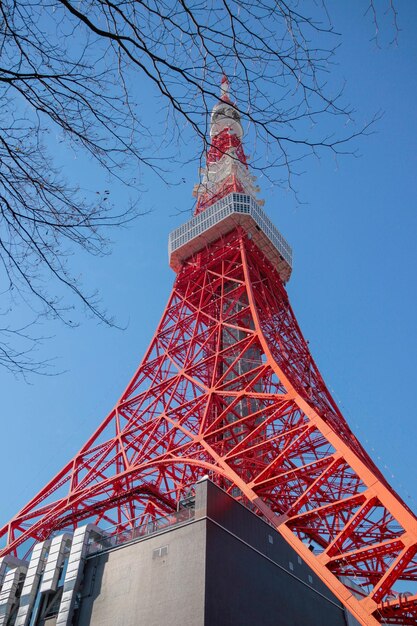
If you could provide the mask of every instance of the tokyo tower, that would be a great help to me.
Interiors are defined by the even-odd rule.
[[[417,518],[393,490],[350,429],[331,396],[310,353],[289,302],[285,286],[291,275],[292,250],[263,210],[242,143],[243,131],[239,110],[230,97],[227,77],[222,78],[220,99],[212,109],[209,146],[201,181],[195,188],[196,215],[169,235],[169,257],[176,279],[166,307],[143,360],[116,405],[73,459],[25,506],[0,531],[4,546],[0,553],[0,586],[3,565],[17,563],[48,538],[91,524],[104,529],[111,527],[124,532],[177,511],[178,505],[189,497],[196,482],[206,476],[274,527],[359,622],[365,626],[380,624],[417,625]]]

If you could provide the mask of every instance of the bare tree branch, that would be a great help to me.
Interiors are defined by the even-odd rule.
[[[341,36],[335,33],[324,1],[310,17],[297,0],[143,0],[90,0],[87,4],[68,0],[6,0],[0,6],[0,280],[6,287],[0,298],[0,311],[10,311],[10,302],[24,301],[37,317],[44,314],[73,325],[69,315],[74,298],[105,324],[114,323],[99,306],[96,294],[87,294],[71,269],[69,257],[79,249],[97,255],[107,253],[106,227],[126,223],[139,212],[135,205],[117,212],[112,206],[107,191],[92,195],[64,176],[51,155],[51,132],[76,152],[90,157],[110,175],[137,190],[135,178],[138,166],[151,168],[162,178],[166,177],[159,158],[169,155],[169,144],[182,138],[184,125],[206,148],[207,115],[217,94],[222,73],[233,75],[233,88],[238,98],[237,106],[262,148],[253,160],[253,167],[292,188],[299,161],[307,155],[330,151],[337,154],[353,151],[352,140],[371,129],[373,120],[361,127],[347,126],[354,113],[344,101],[342,85],[333,90],[327,81]],[[31,369],[25,351],[12,346],[13,337],[31,341],[29,330],[7,324],[0,331],[0,363],[14,371]],[[154,94],[165,110],[159,117],[168,119],[167,131],[158,137],[153,120],[140,120],[136,109],[142,89]],[[372,0],[368,8],[378,32],[378,12]],[[397,13],[391,0],[386,1],[397,31]]]

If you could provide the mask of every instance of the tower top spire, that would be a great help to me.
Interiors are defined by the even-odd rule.
[[[256,202],[261,203],[256,197],[258,189],[254,185],[255,177],[250,173],[245,152],[242,143],[244,132],[239,109],[232,101],[230,95],[230,84],[227,76],[223,74],[221,82],[220,98],[212,109],[210,123],[210,135],[206,157],[206,168],[201,170],[202,178],[200,184],[195,185],[194,194],[197,198],[196,214],[200,213],[217,201],[232,192],[244,193],[251,196]]]
[[[212,141],[212,148],[214,143],[214,138],[226,130],[228,136],[235,135],[241,141],[244,133],[241,121],[241,115],[237,107],[232,101],[230,97],[230,84],[226,75],[223,75],[221,82],[221,88],[220,99],[213,107],[211,115],[210,130],[210,137]],[[207,156],[208,160],[213,157],[209,150]],[[221,149],[226,148],[229,146],[219,146],[220,144],[216,146]],[[246,164],[246,157],[242,159]]]
[[[221,80],[221,95],[220,99],[223,101],[227,102],[231,102],[229,94],[230,86],[230,84],[228,78],[224,73]]]

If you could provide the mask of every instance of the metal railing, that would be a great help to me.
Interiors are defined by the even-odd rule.
[[[118,532],[112,532],[112,529],[106,529],[107,536],[99,540],[93,539],[89,545],[87,551],[88,556],[112,549],[131,542],[139,540],[154,534],[190,521],[194,518],[195,510],[193,507],[188,507],[178,511],[143,524],[139,524],[129,529]]]
[[[291,268],[292,266],[292,249],[276,227],[254,199],[250,195],[233,192],[218,201],[193,218],[170,233],[169,237],[168,248],[169,255],[188,243],[193,239],[199,236],[226,218],[234,213],[238,213],[250,215],[258,226],[278,251]]]

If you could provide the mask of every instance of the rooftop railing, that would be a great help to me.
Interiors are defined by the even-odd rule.
[[[107,535],[99,540],[92,540],[88,547],[87,556],[91,556],[95,554],[113,549],[131,542],[143,539],[157,533],[190,521],[194,518],[195,512],[194,507],[188,507],[143,524],[139,523],[131,528],[118,532],[113,532],[112,528],[106,530]]]

